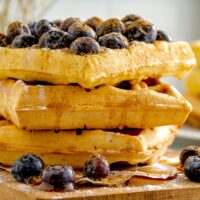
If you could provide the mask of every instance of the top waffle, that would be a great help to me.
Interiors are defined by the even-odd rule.
[[[65,84],[76,83],[85,88],[93,88],[96,86],[104,84],[109,85],[114,85],[125,80],[134,80],[139,81],[148,77],[175,76],[180,79],[187,74],[195,64],[195,59],[190,47],[187,43],[181,42],[170,42],[170,38],[162,31],[157,31],[156,27],[151,23],[134,15],[129,15],[121,20],[115,19],[110,19],[103,22],[98,18],[92,18],[84,23],[76,18],[70,18],[64,21],[58,26],[46,20],[41,20],[35,23],[29,23],[29,27],[21,22],[15,22],[9,25],[7,35],[0,34],[0,45],[5,47],[0,49],[0,79],[11,78],[20,79],[26,81],[38,81],[47,82],[55,84]]]

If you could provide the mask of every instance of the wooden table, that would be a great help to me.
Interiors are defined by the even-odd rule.
[[[84,199],[89,200],[152,200],[155,199],[164,200],[168,199],[173,200],[200,200],[200,183],[195,183],[190,181],[183,175],[178,175],[177,179],[169,180],[155,180],[140,178],[132,178],[127,186],[110,188],[106,187],[90,187],[80,188],[72,192],[47,192],[41,191],[31,186],[15,181],[9,173],[5,171],[0,171],[0,200],[38,200],[57,199],[62,200],[67,199],[80,200]]]

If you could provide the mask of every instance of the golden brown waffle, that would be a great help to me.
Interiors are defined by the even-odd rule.
[[[20,128],[24,128],[29,130],[72,129],[82,128],[87,129],[107,129],[128,127],[133,128],[146,128],[167,125],[175,125],[179,126],[183,124],[191,110],[191,106],[174,87],[166,84],[158,83],[157,85],[149,86],[143,80],[140,84],[132,85],[132,89],[128,90],[119,88],[112,86],[104,86],[88,91],[79,86],[74,86],[70,85],[66,86],[62,85],[29,85],[21,81],[10,80],[6,80],[0,81],[0,113],[7,119],[11,120],[13,124]]]
[[[140,130],[128,130],[127,134],[122,131],[117,131],[89,130],[75,131],[77,130],[54,132],[56,131],[26,131],[17,128],[8,121],[2,120],[0,123],[0,163],[11,166],[15,159],[26,153],[33,153],[41,156],[44,160],[46,164],[67,164],[77,168],[82,167],[85,159],[90,155],[94,153],[104,154],[110,163],[119,162],[127,162],[131,164],[146,163],[154,162],[158,157],[162,156],[175,137],[177,130],[176,126],[166,126]]]
[[[193,95],[200,95],[200,70],[198,67],[197,69],[196,69],[193,71],[192,72],[188,77],[186,81],[186,85],[188,92],[189,92]]]
[[[127,49],[107,49],[103,52],[97,54],[81,56],[72,54],[65,50],[52,50],[32,48],[23,48],[19,49],[3,48],[0,49],[0,79],[13,78],[28,81],[42,81],[57,84],[63,84],[76,83],[85,88],[93,88],[96,86],[104,84],[109,85],[114,85],[121,82],[121,81],[134,79],[138,81],[150,77],[175,76],[178,78],[182,78],[191,71],[191,70],[196,63],[193,53],[188,43],[182,42],[174,42],[170,43],[161,41],[157,41],[153,44],[147,44],[140,42],[133,42]]]
[[[199,68],[200,64],[200,41],[195,41],[191,43],[191,46],[197,61],[197,65]]]
[[[200,96],[194,95],[189,93],[188,92],[185,96],[191,104],[193,108],[192,112],[191,113],[187,119],[187,123],[193,126],[198,127],[200,128]]]

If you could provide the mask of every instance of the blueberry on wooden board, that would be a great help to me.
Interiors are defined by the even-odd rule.
[[[191,145],[192,146],[188,146],[183,149],[180,154],[179,157],[181,164],[184,165],[184,163],[188,157],[193,156],[200,156],[200,148],[199,146],[195,146]]]
[[[200,182],[200,156],[191,156],[187,158],[184,164],[184,171],[186,176],[192,181],[196,182]]]
[[[73,184],[75,180],[75,173],[72,167],[71,166],[57,165],[49,165],[44,171],[42,175],[42,179],[44,182],[49,184],[55,187],[55,188],[62,189],[67,188],[68,183],[69,184],[72,184],[72,188],[70,189],[73,189]]]
[[[89,178],[96,179],[102,178],[107,177],[110,171],[110,167],[108,162],[105,158],[105,157],[99,154],[93,154],[95,155],[91,155],[86,162],[85,162],[83,171],[83,175]]]
[[[32,154],[26,154],[21,157],[14,162],[11,168],[11,172],[14,178],[19,181],[24,182],[26,181],[26,179],[36,176],[40,176],[42,172],[44,169],[44,163],[41,158],[36,155]]]

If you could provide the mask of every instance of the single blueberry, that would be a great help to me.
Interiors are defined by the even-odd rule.
[[[10,44],[10,40],[9,40],[8,36],[2,33],[0,33],[0,46],[3,47],[8,46],[6,45]]]
[[[59,28],[64,31],[67,32],[70,26],[75,23],[82,24],[81,20],[79,19],[81,18],[77,18],[71,17],[69,18],[68,18],[61,23]]]
[[[65,186],[71,183],[73,184],[75,180],[75,173],[72,167],[71,166],[57,165],[49,165],[44,171],[42,175],[42,180],[47,183],[55,187],[56,188],[61,188],[59,189],[65,188]]]
[[[99,44],[93,39],[89,37],[81,37],[77,39],[70,45],[70,50],[74,53],[78,55],[91,54],[97,54],[100,50],[101,49]]]
[[[91,17],[93,18],[89,18],[84,24],[85,24],[91,27],[91,29],[92,27],[95,32],[97,28],[103,21],[98,17]]]
[[[10,41],[12,42],[16,36],[23,34],[31,34],[31,33],[27,25],[21,22],[17,21],[16,21],[12,23],[8,26],[7,32],[7,36],[8,36]]]
[[[122,17],[122,21],[125,25],[126,26],[127,26],[132,23],[138,20],[138,19],[142,19],[141,16],[133,14],[129,14],[131,15],[126,15],[123,19]]]
[[[15,38],[12,43],[11,46],[13,48],[21,48],[30,47],[35,44],[37,43],[37,41],[33,35],[25,34],[21,34],[23,35],[19,35],[16,37]]]
[[[184,163],[188,157],[193,156],[200,156],[200,147],[198,146],[194,146],[190,145],[192,146],[188,146],[184,148],[181,152],[179,156],[181,164],[184,165]]]
[[[157,36],[156,40],[158,40],[170,42],[172,41],[171,37],[164,32],[165,31],[158,30],[157,32]]]
[[[104,177],[108,176],[108,175],[110,171],[110,167],[108,162],[105,158],[105,157],[99,154],[93,154],[95,155],[91,155],[85,163],[84,165],[83,172],[84,176],[94,179],[104,178]]]
[[[104,46],[108,48],[115,49],[119,49],[126,48],[128,45],[128,41],[126,37],[119,33],[110,33],[100,37],[98,41],[101,46]]]
[[[19,181],[24,182],[25,182],[25,180],[34,176],[40,176],[42,172],[44,169],[44,163],[41,158],[33,154],[26,154],[21,157],[14,162],[11,168],[11,172],[14,178]]]
[[[90,27],[89,26],[76,23],[75,23],[71,25],[68,30],[68,33],[74,37],[74,38],[83,37],[90,37],[94,39],[96,38],[96,32]]]
[[[184,171],[186,176],[192,181],[196,182],[200,182],[200,156],[191,156],[187,158],[184,164]]]
[[[60,30],[54,30],[47,32],[43,34],[41,38],[40,37],[39,42],[38,44],[40,48],[48,48],[53,49],[64,48],[69,47],[72,41],[72,37],[67,33]]]
[[[123,34],[125,30],[125,26],[124,25],[121,21],[121,20],[115,18],[111,18],[107,20],[102,23],[98,26],[96,31],[98,36],[99,37],[104,35],[110,33],[114,32],[121,33]]]
[[[49,20],[42,19],[40,20],[39,21],[35,23],[34,29],[37,36],[39,38],[45,33],[51,30],[54,30],[56,26],[57,25],[52,24],[54,23],[47,21]]]
[[[157,35],[157,31],[155,26],[151,23],[141,19],[134,22],[129,25],[128,25],[126,30],[125,35],[128,39],[130,41],[138,41],[148,43],[154,42],[156,39]]]

